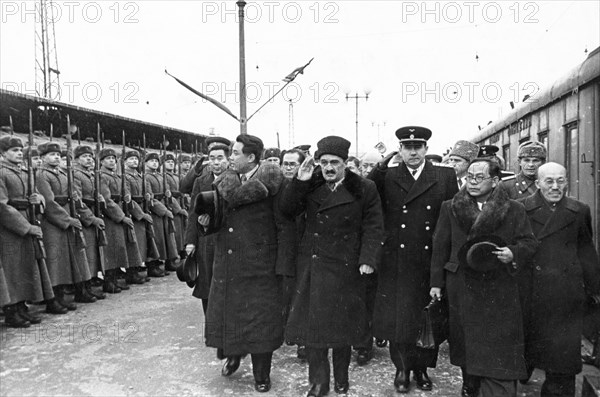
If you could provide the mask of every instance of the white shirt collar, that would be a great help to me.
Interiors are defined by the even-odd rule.
[[[413,176],[414,179],[417,180],[421,174],[424,168],[426,161],[427,160],[423,161],[421,165],[416,169],[417,171]],[[407,166],[408,169],[412,176],[412,173],[414,169]]]
[[[343,176],[343,178],[336,182],[334,186],[331,190],[334,191],[341,185],[345,178]]]
[[[244,174],[242,174],[246,176],[246,180],[249,180],[254,174],[257,170],[259,166],[258,163],[255,167],[248,172]]]

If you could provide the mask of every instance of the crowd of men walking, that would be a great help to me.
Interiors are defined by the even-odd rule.
[[[57,314],[76,308],[64,298],[65,286],[73,286],[76,302],[93,302],[105,295],[91,287],[92,276],[103,273],[103,292],[113,293],[127,287],[118,278],[119,268],[126,268],[125,282],[136,284],[148,280],[139,274],[143,262],[150,276],[158,277],[175,268],[176,259],[188,257],[178,274],[193,290],[193,295],[203,301],[206,345],[217,349],[217,356],[225,361],[221,374],[228,377],[239,368],[242,358],[250,353],[256,391],[269,392],[272,353],[285,342],[298,345],[298,357],[308,360],[309,396],[324,396],[330,392],[330,365],[327,350],[332,349],[334,392],[344,394],[350,389],[349,370],[352,346],[357,350],[357,362],[364,366],[372,356],[373,338],[380,347],[387,345],[396,370],[389,380],[398,393],[409,393],[413,378],[418,389],[425,391],[435,388],[427,369],[436,367],[439,341],[433,346],[423,346],[423,308],[436,301],[448,309],[448,338],[451,363],[462,368],[462,396],[517,396],[517,380],[526,383],[535,367],[546,371],[541,396],[575,396],[575,375],[581,371],[580,344],[585,304],[600,303],[600,266],[593,242],[590,207],[566,195],[567,175],[564,166],[548,161],[545,145],[529,141],[518,148],[519,174],[507,177],[496,148],[459,140],[445,159],[426,159],[431,130],[421,127],[403,127],[396,131],[400,149],[384,158],[372,152],[359,160],[349,156],[350,141],[333,135],[320,140],[313,158],[307,145],[284,151],[265,149],[260,137],[240,134],[233,143],[219,136],[207,139],[208,153],[192,164],[190,158],[180,157],[181,181],[176,177],[174,156],[124,151],[125,185],[116,171],[117,152],[104,148],[99,154],[101,203],[94,199],[93,150],[82,145],[73,151],[77,217],[69,214],[65,173],[60,166],[61,146],[49,141],[37,147],[42,162],[36,173],[36,193],[27,195],[27,174],[22,166],[23,146],[18,137],[0,137],[0,240],[1,244],[0,300],[8,325],[25,326],[40,321],[28,312],[25,302],[45,301],[47,312]],[[35,260],[34,239],[43,239],[47,254],[45,263]],[[26,212],[35,207],[41,228],[30,222]],[[158,172],[161,162],[169,176],[166,188]],[[138,171],[141,158],[145,163],[144,178]],[[101,244],[100,233],[105,231],[107,245]],[[32,148],[25,155],[36,155]]]

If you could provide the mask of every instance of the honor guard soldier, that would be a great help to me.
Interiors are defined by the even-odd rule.
[[[126,187],[131,195],[131,202],[130,213],[133,220],[141,261],[147,264],[159,258],[158,250],[156,246],[152,215],[147,211],[148,205],[152,200],[150,192],[151,190],[147,183],[145,187],[143,185],[144,181],[141,175],[137,170],[139,165],[140,153],[136,150],[131,149],[125,152],[125,167]],[[128,269],[128,276],[131,274],[131,277],[126,277],[126,281],[130,283],[140,283],[146,280],[134,276],[141,269]]]
[[[86,254],[91,276],[96,277],[99,271],[103,273],[104,264],[99,250],[106,249],[98,245],[100,244],[106,245],[106,238],[98,236],[104,236],[105,224],[103,219],[94,215],[94,210],[97,205],[103,207],[104,201],[97,203],[94,198],[95,189],[93,169],[94,165],[94,154],[92,148],[88,146],[82,145],[74,149],[74,157],[75,163],[73,167],[74,186],[81,199],[82,203],[77,210],[83,227],[83,231],[86,242]],[[107,296],[101,292],[97,293],[92,290],[89,282],[86,287],[90,293],[97,299],[103,299]]]
[[[512,172],[505,171],[506,165],[504,159],[498,156],[499,148],[494,145],[481,145],[477,158],[481,158],[488,159],[498,164],[501,170],[502,179],[504,179],[514,175]]]
[[[7,135],[0,138],[0,299],[0,303],[5,314],[5,322],[8,326],[17,327],[25,327],[42,322],[39,317],[29,314],[26,306],[25,301],[37,302],[47,300],[56,313],[65,313],[66,309],[54,302],[54,294],[45,261],[36,259],[34,244],[39,243],[38,239],[42,239],[42,229],[29,221],[28,211],[34,210],[43,204],[43,197],[35,192],[28,196],[28,174],[21,167],[23,144],[19,138]]]
[[[273,163],[279,166],[281,161],[280,155],[281,157],[281,150],[278,148],[267,148],[269,149],[265,149],[263,156],[263,161]]]
[[[36,147],[26,147],[23,151],[23,167],[27,167],[27,160],[30,155],[31,157],[31,161],[33,169],[36,170],[41,166],[42,162]]]
[[[477,157],[480,149],[478,145],[468,141],[462,140],[458,140],[455,144],[448,156],[448,164],[452,166],[455,170],[458,189],[466,185],[466,175],[470,162]]]
[[[69,310],[75,310],[77,305],[64,299],[64,286],[75,284],[77,294],[84,296],[89,295],[84,283],[91,279],[85,251],[85,241],[83,235],[81,222],[75,213],[71,216],[69,199],[74,200],[73,205],[77,208],[79,200],[69,192],[68,179],[65,171],[60,167],[61,155],[61,148],[57,142],[46,142],[38,145],[38,151],[42,159],[42,165],[38,170],[36,176],[36,185],[39,192],[45,197],[45,208],[42,220],[43,239],[46,252],[46,262],[57,302]],[[47,305],[47,311],[56,312],[58,308],[50,301]]]
[[[152,215],[155,233],[155,240],[158,250],[160,259],[147,263],[149,277],[162,277],[168,274],[168,271],[163,271],[160,267],[160,260],[167,261],[171,262],[177,259],[177,254],[176,243],[174,234],[175,230],[173,222],[173,213],[164,205],[163,200],[165,191],[163,187],[163,180],[162,176],[158,171],[160,159],[158,153],[147,153],[145,159],[145,172],[146,184],[150,188],[149,192],[153,198],[151,202],[150,209]]]
[[[186,245],[186,250],[188,254],[195,249],[196,253],[195,257],[198,265],[198,276],[194,284],[193,296],[202,300],[203,309],[205,316],[208,305],[209,294],[213,270],[215,235],[204,236],[199,234],[197,228],[197,215],[188,223],[185,237]],[[189,176],[199,175],[193,181],[193,188],[191,191],[192,205],[194,205],[198,194],[207,191],[211,191],[213,182],[222,174],[227,170],[229,163],[228,159],[230,154],[230,141],[221,137],[209,137],[206,141],[208,148],[208,166],[203,168],[199,171],[195,168],[190,171]],[[193,206],[190,211],[196,211]],[[198,163],[202,166],[202,159]]]
[[[117,276],[118,269],[122,267],[135,269],[141,267],[141,260],[135,236],[134,223],[124,210],[131,200],[128,190],[122,191],[123,184],[120,176],[116,171],[116,151],[110,148],[105,148],[100,151],[99,158],[101,164],[100,177],[100,191],[106,203],[105,214],[105,221],[107,233],[108,243],[105,253],[106,260],[103,290],[109,293],[118,293],[131,287],[118,283]],[[130,270],[129,276],[139,278],[138,274],[133,275]]]
[[[171,193],[171,197],[165,197],[165,203],[174,215],[175,237],[177,251],[181,258],[185,258],[185,251],[184,236],[187,224],[188,216],[188,212],[182,207],[180,199],[182,195],[179,187],[180,183],[179,179],[175,173],[175,157],[172,153],[167,153],[162,160],[166,173],[165,180],[167,184],[166,189]],[[173,262],[170,261],[165,264],[165,270],[175,271],[176,267]]]
[[[181,184],[185,176],[190,171],[192,158],[190,154],[182,153],[178,157],[178,163],[180,171],[179,180],[180,191],[181,189]],[[183,197],[182,202],[183,200],[183,207],[186,211],[190,212],[191,202],[191,198],[189,193],[182,193]]]
[[[537,188],[535,184],[537,177],[537,171],[540,166],[546,162],[547,152],[545,145],[539,142],[533,141],[529,141],[521,144],[518,150],[518,163],[521,171],[515,176],[509,177],[502,180],[501,185],[507,192],[510,198],[515,200],[527,197],[536,192]]]
[[[455,172],[451,167],[435,166],[425,160],[428,140],[433,133],[427,128],[410,126],[397,129],[396,135],[400,143],[400,153],[403,161],[394,168],[383,162],[368,175],[376,184],[380,194],[384,213],[385,241],[379,274],[373,322],[373,333],[376,338],[389,340],[391,358],[396,367],[394,386],[399,393],[409,392],[411,369],[414,373],[418,389],[431,391],[432,385],[426,371],[428,367],[436,367],[437,349],[422,349],[416,345],[423,309],[430,302],[429,289],[430,264],[432,248],[432,239],[442,202],[451,199],[458,191]],[[387,158],[392,161],[391,153]]]

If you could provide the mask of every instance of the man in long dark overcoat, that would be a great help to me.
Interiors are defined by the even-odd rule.
[[[515,276],[520,267],[526,266],[537,246],[523,207],[520,203],[509,199],[505,190],[499,187],[500,168],[498,164],[487,159],[475,159],[468,168],[466,185],[452,199],[443,203],[434,238],[433,255],[431,265],[431,296],[440,298],[443,289],[448,298],[450,331],[449,338],[451,364],[462,367],[463,375],[462,396],[516,396],[516,380],[525,375],[523,327],[518,282]],[[475,260],[466,264],[461,259],[461,249],[469,243],[479,240],[495,242],[496,248],[490,255],[499,261],[498,266],[484,268],[483,261]]]
[[[250,135],[240,135],[233,146],[230,158],[232,168],[224,172],[214,183],[225,203],[222,223],[218,229],[207,213],[198,216],[199,232],[206,234],[215,233],[215,254],[206,319],[206,345],[218,348],[218,356],[227,358],[221,374],[228,377],[238,369],[242,355],[251,354],[255,388],[259,392],[267,392],[271,388],[270,374],[272,354],[283,342],[283,303],[280,276],[294,276],[290,258],[285,254],[289,252],[288,243],[281,238],[284,228],[293,228],[293,221],[286,220],[281,214],[277,204],[283,177],[278,165],[266,163],[259,167],[263,144],[260,138]]]
[[[182,193],[191,193],[191,205],[190,214],[195,211],[195,199],[199,193],[212,190],[212,184],[228,167],[229,147],[230,141],[221,137],[209,137],[206,142],[208,147],[208,164],[204,164],[201,158],[197,163],[182,180],[181,189]],[[194,284],[193,296],[202,300],[203,311],[205,316],[207,311],[214,256],[214,235],[204,236],[198,233],[196,218],[188,222],[185,235],[186,249],[188,256],[195,248],[195,258],[198,268],[198,275]],[[189,189],[190,184],[193,186],[190,190],[184,190],[184,184]]]
[[[316,170],[314,161],[311,157],[304,161],[297,176],[285,188],[282,198],[282,209],[290,218],[305,213],[306,219],[305,229],[298,250],[298,266],[297,279],[286,329],[286,340],[305,346],[309,365],[309,381],[312,386],[307,396],[324,396],[329,390],[330,374],[327,349],[332,348],[335,388],[336,393],[346,393],[349,387],[348,372],[351,355],[351,345],[358,344],[364,336],[367,327],[365,281],[363,274],[372,274],[377,267],[376,260],[383,239],[383,223],[380,199],[374,183],[346,170],[345,161],[348,157],[349,141],[337,136],[328,136],[319,141],[316,155],[321,168]]]
[[[395,132],[400,142],[400,153],[403,160],[394,167],[381,162],[369,176],[376,184],[380,194],[384,214],[385,240],[379,272],[378,285],[373,321],[373,335],[377,338],[390,341],[390,356],[396,367],[395,387],[400,392],[408,392],[410,384],[410,370],[414,371],[418,389],[431,391],[432,385],[426,372],[426,367],[436,367],[437,349],[424,350],[416,346],[423,308],[430,302],[429,285],[432,239],[442,202],[452,198],[458,190],[454,168],[437,166],[425,161],[428,140],[431,136],[431,130],[421,127],[402,127]]]
[[[541,391],[541,396],[575,396],[575,375],[582,371],[581,353],[581,338],[586,297],[600,302],[600,266],[592,237],[591,216],[589,206],[565,195],[565,190],[568,185],[565,167],[556,163],[548,163],[539,167],[537,183],[538,192],[522,200],[534,233],[540,242],[540,246],[532,262],[532,269],[526,284],[530,292],[530,319],[525,328],[529,331],[526,355],[529,367],[544,369],[546,378]]]

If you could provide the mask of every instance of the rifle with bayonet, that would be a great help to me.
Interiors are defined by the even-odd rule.
[[[146,137],[144,132],[143,134],[143,148],[141,156],[142,157],[141,162],[142,190],[143,204],[142,208],[145,214],[150,214],[149,206],[151,203],[151,198],[147,197],[148,193],[146,189],[145,160],[146,152]],[[149,222],[146,221],[145,224],[146,235],[148,251],[148,257],[152,257],[151,251],[151,247],[155,246],[155,233],[153,225]]]
[[[9,115],[10,134],[12,137],[14,133],[14,131],[13,120],[11,115]]]
[[[131,218],[129,208],[131,202],[131,198],[129,196],[129,200],[125,200],[127,196],[125,186],[126,181],[125,180],[126,177],[125,172],[125,157],[126,147],[125,136],[125,132],[126,131],[122,130],[122,140],[121,167],[121,195],[122,209],[126,217]],[[135,243],[135,237],[133,233],[133,229],[125,225],[125,229],[126,237],[128,243]]]
[[[29,131],[28,142],[30,154],[27,157],[27,172],[28,176],[27,197],[27,201],[35,192],[35,172],[33,169],[31,152],[33,145],[33,130],[32,113],[30,109],[29,114]],[[42,238],[40,237],[33,236],[34,254],[40,268],[45,268],[46,266],[45,262],[46,254]],[[44,207],[29,203],[28,212],[28,220],[31,225],[41,226],[36,216],[37,212],[42,213]],[[11,132],[12,130],[12,117],[11,120]]]
[[[73,171],[71,159],[72,148],[71,127],[69,115],[67,115],[67,133],[66,137],[67,143],[67,153],[66,157],[67,173],[67,196],[69,207],[70,216],[73,218],[80,219],[76,205],[81,205],[79,199],[81,198],[73,196]],[[73,227],[74,236],[77,248],[86,248],[85,240],[82,229]]]
[[[166,159],[166,141],[165,136],[163,133],[162,154],[162,177],[163,193],[164,203],[167,209],[172,212],[173,210],[171,200],[172,199],[170,190],[168,189],[166,177],[166,165],[165,167]],[[168,234],[175,233],[174,220],[170,218],[167,221],[168,228],[167,231]]]
[[[181,139],[179,139],[179,145],[176,151],[178,163],[177,164],[178,173],[177,174],[177,184],[179,192],[179,196],[178,201],[179,199],[180,206],[183,210],[187,211],[185,199],[184,195],[181,191],[181,172],[182,152]],[[183,231],[187,230],[187,223],[188,219],[187,217],[183,217]]]
[[[100,124],[97,122],[97,132],[95,153],[94,172],[94,215],[99,218],[103,219],[106,208],[106,203],[100,193],[100,150],[101,152],[100,143],[101,131]],[[97,241],[100,265],[103,274],[105,270],[105,264],[104,251],[99,247],[108,246],[106,234],[104,229],[96,228],[96,237]]]

